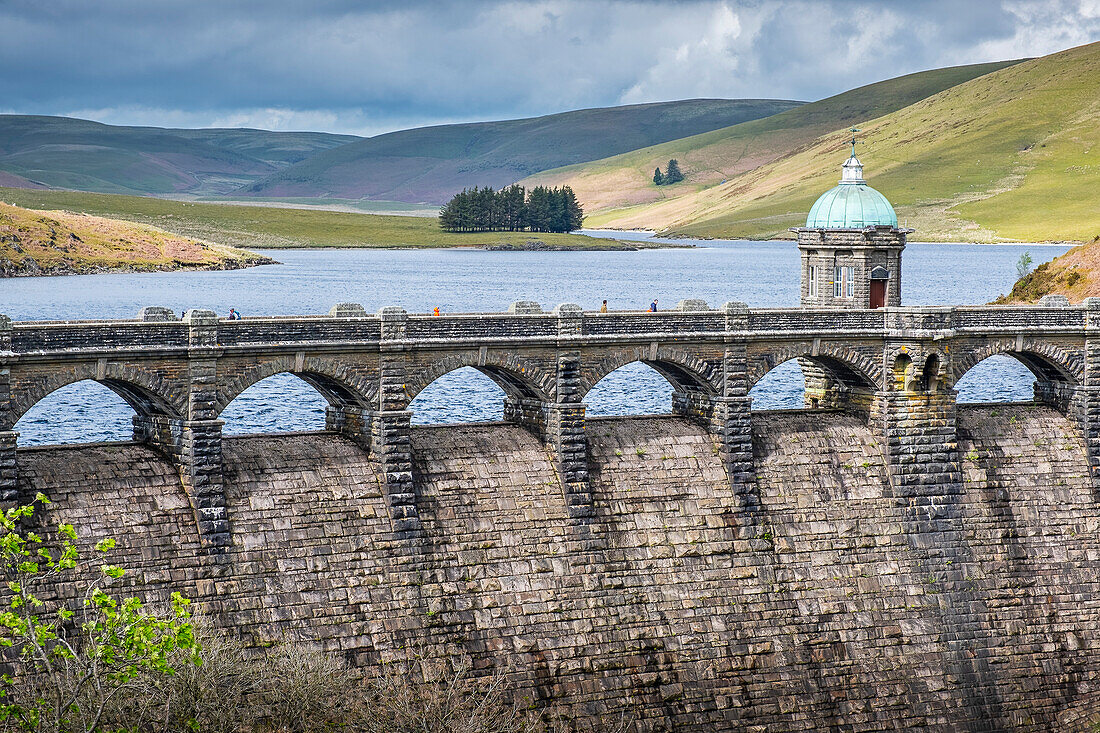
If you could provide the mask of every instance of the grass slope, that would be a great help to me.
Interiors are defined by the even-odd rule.
[[[523,181],[524,185],[571,185],[589,213],[588,225],[651,228],[667,227],[668,219],[650,214],[648,205],[674,199],[718,184],[777,159],[813,142],[820,135],[895,111],[941,91],[1017,62],[1005,62],[945,68],[917,73],[872,84],[771,116],[595,161],[540,173]],[[655,167],[664,168],[670,158],[676,158],[687,179],[679,185],[657,187],[651,182]]]
[[[270,259],[243,250],[194,240],[144,225],[68,212],[32,210],[0,203],[0,277],[23,275],[68,274],[113,271],[134,271],[196,269],[228,269],[268,263]]]
[[[143,127],[112,126],[84,120],[61,117],[17,115],[0,115],[0,171],[52,187],[112,193],[162,194],[173,193],[215,194],[229,191],[288,166],[322,150],[359,139],[354,136],[238,129],[177,130]]]
[[[619,249],[628,246],[616,241],[572,234],[555,234],[516,232],[498,232],[451,234],[440,230],[436,218],[379,215],[273,207],[186,202],[154,198],[64,191],[40,191],[0,187],[0,200],[25,207],[60,209],[139,222],[182,235],[239,247],[259,248],[362,247],[398,248],[423,248],[469,246],[509,246],[526,249],[530,242],[557,249]]]
[[[959,85],[863,125],[861,153],[869,182],[893,202],[901,220],[917,230],[916,238],[938,241],[1089,241],[1100,232],[1100,120],[1100,42],[1013,65]],[[787,235],[786,228],[800,224],[815,198],[835,183],[844,154],[845,131],[839,130],[816,139],[813,144],[720,185],[651,208],[649,222],[682,235],[770,237]]]
[[[311,197],[362,198],[412,202],[441,203],[462,188],[472,186],[502,186],[539,171],[598,158],[789,110],[801,103],[777,100],[686,100],[682,101],[581,110],[528,119],[428,127],[385,134],[325,151],[244,189],[249,194],[267,197]]]

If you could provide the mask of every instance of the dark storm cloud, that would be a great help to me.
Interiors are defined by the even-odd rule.
[[[1047,53],[1100,38],[1100,0],[973,0],[813,0],[660,2],[591,0],[448,2],[253,1],[171,0],[0,0],[0,22],[6,42],[0,46],[0,108],[7,111],[81,115],[116,123],[183,125],[243,125],[367,132],[454,120],[525,116],[579,107],[703,96],[815,99],[866,83],[926,68]]]

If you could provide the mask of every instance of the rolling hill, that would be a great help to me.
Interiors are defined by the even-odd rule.
[[[199,241],[140,224],[69,212],[32,210],[0,203],[0,276],[80,274],[113,271],[139,271],[193,269],[230,269],[270,263],[274,260],[243,250]]]
[[[295,163],[319,151],[360,139],[353,136],[306,132],[275,132],[247,129],[199,129],[191,130],[114,126],[74,118],[24,115],[0,115],[0,186],[50,187],[110,193],[211,195],[228,192]]]
[[[503,186],[542,170],[595,159],[783,112],[802,103],[782,100],[689,100],[582,110],[526,119],[427,127],[379,135],[319,153],[295,165],[243,188],[239,193],[267,197],[324,197],[442,203],[461,188],[472,186]]]
[[[633,151],[597,161],[546,171],[521,181],[525,185],[569,185],[577,192],[593,226],[663,229],[679,219],[660,210],[651,213],[647,205],[680,198],[703,188],[711,187],[797,151],[823,134],[892,112],[964,82],[1018,62],[1011,61],[944,68],[916,73],[868,85],[768,117]],[[687,177],[681,185],[657,187],[651,182],[655,167],[664,168],[670,158],[676,158]]]
[[[945,90],[899,110],[862,123],[860,152],[869,182],[892,201],[901,220],[917,230],[915,238],[936,241],[1087,241],[1100,234],[1100,75],[1100,43],[1094,43],[999,69]],[[604,216],[599,223],[623,227],[653,228],[686,236],[767,238],[788,235],[786,228],[800,224],[817,196],[835,184],[849,133],[840,128],[778,158],[729,179],[726,183],[683,193],[679,197]]]

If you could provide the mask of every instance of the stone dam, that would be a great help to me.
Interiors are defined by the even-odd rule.
[[[50,513],[76,525],[84,538],[114,536],[131,584],[152,600],[178,589],[255,645],[289,638],[312,643],[366,669],[418,653],[468,664],[480,675],[502,666],[522,698],[585,729],[627,711],[636,730],[857,731],[1088,731],[1100,718],[1100,484],[1095,471],[1100,421],[1100,300],[1075,307],[1051,300],[1038,307],[753,310],[732,302],[715,311],[688,301],[672,312],[595,314],[564,306],[549,314],[520,303],[509,313],[429,318],[388,309],[374,316],[345,303],[328,316],[224,321],[195,310],[181,320],[154,308],[132,321],[0,324],[0,479],[4,501],[28,500],[39,490],[52,498]],[[133,443],[18,448],[15,422],[30,406],[65,383],[94,378],[122,395],[136,409]],[[300,374],[330,400],[328,431],[223,438],[217,414],[244,388],[279,371]],[[407,405],[432,379],[464,365],[480,369],[505,389],[505,422],[413,428]],[[673,384],[673,412],[662,416],[585,419],[582,397],[605,374],[633,360],[652,365]],[[1000,353],[1013,355],[1037,374],[1033,403],[956,406],[952,386],[975,362]],[[746,392],[768,369],[798,358],[807,380],[807,410],[754,412]]]

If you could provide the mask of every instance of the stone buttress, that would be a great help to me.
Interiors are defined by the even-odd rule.
[[[133,419],[135,441],[149,444],[171,459],[178,468],[192,504],[200,535],[204,543],[213,548],[225,548],[231,541],[222,471],[222,420],[218,419],[217,396],[218,320],[214,311],[195,309],[186,314],[184,320],[188,328],[187,371],[188,375],[187,414],[183,417],[138,414]]]
[[[399,537],[419,533],[421,525],[416,504],[416,493],[413,481],[410,433],[412,412],[408,409],[408,398],[406,390],[406,357],[402,343],[407,336],[407,314],[402,308],[388,307],[380,311],[381,333],[379,368],[378,410],[370,418],[370,452],[380,465],[384,479],[384,489],[393,524],[393,530]]]
[[[16,447],[18,433],[12,429],[14,422],[10,417],[11,408],[10,401],[10,370],[0,365],[0,503],[8,504],[17,500],[18,496],[17,484]],[[12,321],[6,316],[0,314],[0,354],[12,352]]]

